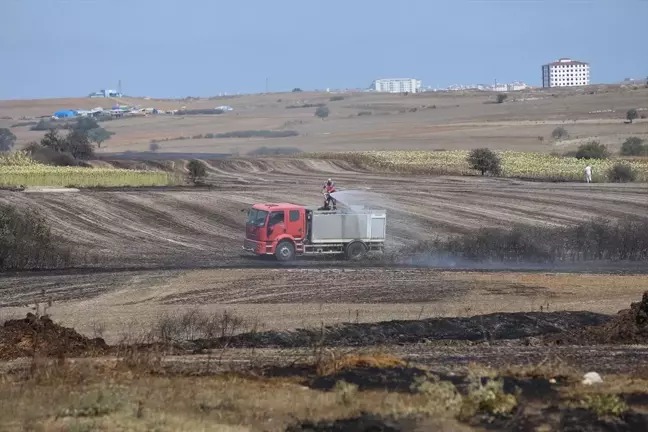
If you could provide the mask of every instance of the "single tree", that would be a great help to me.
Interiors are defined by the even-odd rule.
[[[16,137],[8,128],[0,128],[0,151],[4,152],[6,151],[10,151],[13,147],[15,145]]]
[[[96,143],[99,148],[101,147],[101,143],[111,138],[111,136],[115,134],[114,132],[110,132],[101,127],[97,127],[87,131],[87,134],[90,141]]]
[[[66,151],[67,146],[65,138],[60,136],[57,128],[49,130],[40,141],[41,146],[47,148],[56,152],[62,152]]]
[[[489,173],[493,175],[498,175],[501,171],[501,162],[499,156],[487,148],[473,149],[468,156],[467,160],[471,168],[480,171],[482,175]]]
[[[72,130],[65,139],[66,145],[64,150],[68,152],[75,158],[84,160],[91,159],[94,155],[94,149],[86,132],[81,130]]]
[[[160,145],[156,142],[151,142],[149,145],[149,149],[151,152],[155,152],[160,149]]]
[[[189,178],[191,182],[195,185],[202,183],[207,174],[205,165],[198,160],[193,159],[189,161],[187,166]]]
[[[567,131],[564,127],[560,126],[555,128],[552,132],[552,137],[557,140],[563,139],[568,137],[568,133]]]
[[[501,93],[497,95],[497,103],[502,103],[507,99],[508,95],[503,93]]]
[[[626,116],[627,120],[629,120],[632,124],[633,120],[634,120],[638,118],[638,112],[635,108],[628,110]]]
[[[607,171],[607,177],[610,182],[620,183],[631,182],[635,181],[636,177],[636,172],[628,164],[617,163]]]
[[[323,106],[316,108],[315,116],[316,116],[323,119],[324,118],[328,117],[330,112],[328,107],[324,106]]]
[[[576,159],[604,159],[609,158],[610,154],[606,146],[597,141],[590,141],[590,142],[580,145],[575,155]]]
[[[621,147],[620,154],[624,156],[642,156],[648,154],[648,146],[644,145],[643,140],[637,137],[630,137],[625,140]]]

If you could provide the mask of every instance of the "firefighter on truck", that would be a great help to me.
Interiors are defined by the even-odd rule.
[[[336,210],[336,200],[330,195],[336,191],[335,185],[330,177],[323,187],[323,193],[325,197],[324,204],[324,208],[328,209],[331,203],[333,206],[333,210]]]

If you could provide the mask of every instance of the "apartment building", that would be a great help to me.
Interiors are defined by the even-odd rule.
[[[402,93],[417,93],[421,87],[421,81],[416,79],[408,78],[396,78],[394,79],[380,79],[373,81],[371,88],[377,92]]]
[[[573,60],[569,58],[562,58],[558,60],[542,66],[542,82],[544,88],[559,87],[582,86],[590,85],[590,67],[588,63]]]

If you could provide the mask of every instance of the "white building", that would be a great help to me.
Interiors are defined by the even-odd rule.
[[[588,63],[572,60],[568,58],[562,58],[554,62],[542,66],[542,80],[544,88],[556,87],[583,86],[589,85],[590,81],[590,67]]]
[[[398,78],[396,79],[380,79],[373,81],[371,89],[378,92],[401,93],[415,93],[419,91],[421,87],[421,81],[416,79],[408,78]]]

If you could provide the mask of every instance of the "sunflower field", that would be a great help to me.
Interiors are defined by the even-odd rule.
[[[562,181],[584,180],[584,169],[589,164],[592,168],[592,181],[597,182],[605,182],[607,170],[617,163],[621,162],[632,167],[637,174],[637,181],[644,182],[648,181],[648,160],[595,159],[591,160],[581,160],[571,157],[565,157],[548,154],[527,152],[501,151],[494,151],[501,159],[502,176],[514,178],[542,179]],[[469,151],[461,150],[452,151],[381,151],[302,154],[298,157],[340,160],[356,165],[379,170],[403,173],[451,175],[475,175],[479,173],[475,170],[471,169],[467,161]]]
[[[144,186],[162,186],[179,184],[183,181],[176,175],[161,171],[134,170],[113,168],[100,168],[51,166],[38,163],[22,152],[14,152],[0,155],[0,186],[5,187],[22,185],[23,186],[56,186],[93,187]]]

